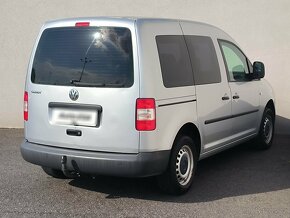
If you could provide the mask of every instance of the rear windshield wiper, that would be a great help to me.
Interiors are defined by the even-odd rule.
[[[71,83],[72,84],[76,86],[83,87],[124,87],[124,84],[120,83],[121,84],[116,84],[106,83],[108,84],[102,83],[93,83],[81,82],[77,80],[72,80]]]

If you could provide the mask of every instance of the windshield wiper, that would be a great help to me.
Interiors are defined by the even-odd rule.
[[[80,82],[82,79],[82,77],[84,73],[85,67],[87,63],[92,62],[92,60],[88,60],[88,59],[86,56],[84,60],[82,59],[79,60],[82,62],[83,62],[83,67],[81,72],[80,77],[78,81]]]
[[[78,80],[72,80],[71,83],[72,84],[76,86],[92,87],[103,87],[106,85],[103,83],[93,83],[81,82]]]
[[[125,85],[126,84],[120,83],[116,84],[108,83],[104,85],[107,87],[124,87]]]
[[[81,82],[77,80],[71,80],[71,84],[76,85],[74,86],[85,87],[124,87],[124,84],[120,83],[121,84],[116,84],[106,83],[108,84],[102,83],[93,83]]]

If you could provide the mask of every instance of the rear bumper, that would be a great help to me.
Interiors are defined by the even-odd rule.
[[[80,173],[95,175],[99,174],[106,175],[130,177],[143,177],[157,175],[165,171],[169,160],[170,151],[165,151],[147,152],[135,154],[110,153],[104,152],[87,151],[64,148],[55,147],[42,145],[28,142],[25,139],[21,145],[21,153],[24,159],[29,162],[34,164],[51,168],[61,170],[61,156],[67,156],[67,169],[73,171],[77,171]]]

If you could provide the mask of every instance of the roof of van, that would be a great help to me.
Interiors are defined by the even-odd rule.
[[[180,19],[167,18],[163,18],[143,17],[127,17],[107,16],[100,16],[98,17],[83,17],[69,18],[53,20],[48,21],[44,24],[50,24],[60,22],[66,22],[71,21],[69,22],[75,21],[83,22],[82,21],[103,20],[108,20],[115,21],[113,20],[126,21],[139,21],[151,23],[158,22],[189,22],[195,24],[213,27],[216,28],[218,27],[205,23],[196,21]]]
[[[113,22],[118,21],[116,22],[133,23],[131,22],[144,23],[151,24],[156,23],[175,22],[180,22],[189,23],[195,25],[207,27],[214,29],[220,33],[231,38],[228,34],[221,29],[215,26],[206,23],[188,20],[179,19],[165,18],[160,18],[140,17],[124,17],[104,16],[99,16],[95,17],[82,17],[70,18],[54,20],[47,21],[44,25],[44,29],[45,28],[49,26],[56,26],[60,25],[60,26],[64,25],[68,23],[85,22],[102,21],[109,22]]]

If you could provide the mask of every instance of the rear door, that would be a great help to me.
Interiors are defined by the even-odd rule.
[[[230,102],[231,93],[227,81],[222,77],[214,45],[212,40],[210,37],[202,36],[190,36],[186,36],[186,41],[189,49],[196,87],[197,103],[197,109],[199,122],[203,137],[204,151],[208,151],[226,143],[230,136],[231,136],[232,120],[228,119],[231,114],[231,100]]]
[[[136,100],[139,96],[139,81],[134,21],[130,22],[116,22],[93,21],[80,23],[70,22],[65,25],[54,24],[43,30],[41,36],[33,54],[28,72],[26,87],[28,94],[28,103],[29,119],[25,123],[26,139],[31,142],[54,146],[74,148],[75,149],[116,152],[137,153],[139,148],[139,134],[135,129],[135,108]]]
[[[193,28],[190,24],[185,23],[181,23],[189,53],[191,61],[193,72],[196,87],[197,105],[197,109],[199,124],[199,128],[201,131],[204,147],[202,153],[216,148],[224,144],[230,140],[232,124],[232,120],[228,118],[231,116],[231,94],[226,77],[226,75],[219,65],[219,56],[217,56],[216,51],[218,48],[218,44],[212,40],[211,36],[204,36],[204,34],[201,30]]]

